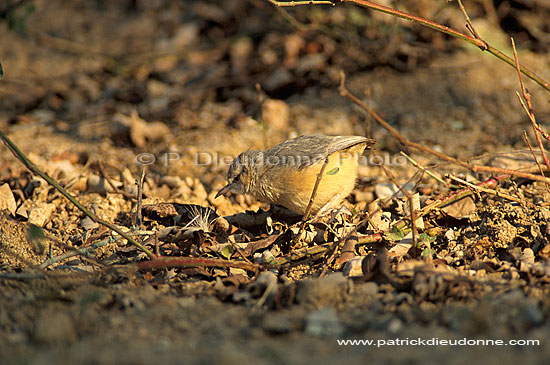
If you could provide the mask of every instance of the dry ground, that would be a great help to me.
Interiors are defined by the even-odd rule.
[[[426,215],[417,250],[407,245],[406,229],[389,231],[388,225],[407,217],[405,202],[384,170],[376,166],[361,166],[358,186],[344,204],[353,212],[325,224],[307,225],[314,239],[301,245],[315,247],[340,240],[365,217],[370,220],[357,228],[359,238],[384,233],[373,243],[350,242],[357,277],[349,279],[342,253],[309,255],[267,270],[267,262],[302,248],[291,246],[291,220],[250,197],[213,198],[224,183],[228,160],[243,150],[263,147],[306,133],[367,135],[378,140],[376,151],[398,183],[418,192],[422,208],[463,188],[446,186],[415,168],[398,153],[403,150],[440,177],[450,173],[477,184],[491,176],[471,173],[400,145],[386,131],[338,93],[340,69],[348,75],[348,87],[407,138],[466,161],[512,169],[537,167],[523,140],[523,129],[536,141],[516,96],[519,85],[514,69],[491,56],[428,29],[350,5],[278,9],[262,0],[198,1],[33,1],[0,3],[0,59],[6,75],[0,83],[0,127],[30,159],[100,217],[129,231],[136,217],[135,180],[145,165],[143,230],[130,232],[150,249],[166,256],[242,260],[231,241],[251,260],[263,264],[260,274],[237,268],[203,267],[137,269],[134,263],[147,261],[146,255],[92,221],[44,181],[35,177],[5,148],[0,150],[0,355],[3,363],[245,363],[331,363],[344,360],[424,363],[465,362],[540,363],[549,358],[550,308],[550,193],[546,185],[523,179],[503,179],[492,194],[480,192]],[[520,49],[521,61],[549,80],[548,5],[541,1],[466,1],[475,26],[494,45],[509,53],[508,36],[513,35]],[[540,346],[338,346],[336,339],[537,339]],[[387,1],[383,2],[465,31],[463,18],[455,3],[420,1]],[[213,208],[222,218],[176,236],[162,233],[167,226],[182,227],[196,215],[190,204]],[[546,127],[550,113],[549,94],[531,81],[526,81],[539,123]],[[62,253],[88,247],[87,255],[58,259]],[[55,262],[42,269],[37,267],[53,257]]]

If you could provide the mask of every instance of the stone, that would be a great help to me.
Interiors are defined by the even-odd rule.
[[[336,312],[333,308],[324,308],[311,312],[306,318],[305,332],[310,335],[319,336],[340,336],[344,333],[344,328]]]
[[[3,210],[8,210],[12,215],[16,215],[15,214],[17,207],[17,206],[14,195],[13,194],[10,187],[6,182],[5,184],[1,185],[0,188],[0,211]]]

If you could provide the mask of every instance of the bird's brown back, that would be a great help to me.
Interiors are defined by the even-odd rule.
[[[337,136],[315,135],[306,135],[280,143],[264,152],[265,159],[276,158],[280,160],[280,165],[301,169],[315,164],[324,159],[335,152],[347,149],[355,145],[364,144],[364,148],[375,143],[374,140],[359,136]]]

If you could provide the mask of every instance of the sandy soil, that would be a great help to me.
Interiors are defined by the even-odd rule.
[[[347,87],[405,137],[464,161],[501,168],[538,170],[523,138],[523,130],[537,149],[531,125],[517,98],[518,78],[514,69],[494,57],[434,31],[350,5],[277,9],[266,1],[188,1],[67,2],[37,0],[0,4],[0,58],[5,74],[0,83],[0,129],[38,166],[102,219],[115,224],[154,252],[173,259],[190,258],[244,262],[242,256],[258,265],[255,270],[240,267],[201,266],[141,268],[148,256],[87,216],[43,180],[33,175],[6,148],[0,149],[0,360],[12,364],[87,363],[329,363],[351,361],[429,363],[541,363],[549,357],[550,309],[550,192],[545,184],[527,179],[503,178],[489,189],[430,210],[417,232],[418,248],[410,247],[407,199],[398,195],[394,181],[418,194],[422,208],[465,188],[438,181],[413,166],[399,154],[402,150],[439,177],[451,174],[476,184],[492,176],[474,173],[403,145],[338,91],[341,69],[347,74]],[[360,165],[358,185],[343,204],[352,212],[327,222],[307,224],[310,240],[292,247],[297,221],[250,196],[214,197],[225,181],[229,161],[242,150],[262,148],[307,133],[364,135],[378,140],[374,153],[383,159],[386,170],[376,166]],[[542,2],[512,1],[472,1],[466,4],[477,30],[493,44],[511,55],[508,36],[515,36],[521,62],[550,80],[548,25],[549,6]],[[384,1],[465,32],[464,18],[453,2]],[[390,345],[392,340],[539,340],[539,345],[466,346]],[[545,129],[550,113],[549,93],[525,77],[538,123]],[[144,169],[143,225],[136,230],[136,180]],[[376,340],[387,346],[341,346],[340,339]],[[197,211],[196,205],[215,209],[217,220]],[[293,257],[302,248],[318,249],[315,254]],[[359,242],[344,239],[355,231]]]

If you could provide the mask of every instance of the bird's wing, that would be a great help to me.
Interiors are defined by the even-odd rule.
[[[305,135],[284,142],[273,147],[265,152],[265,158],[277,159],[276,163],[283,166],[294,167],[300,170],[306,167],[311,166],[323,160],[329,155],[338,151],[344,150],[359,144],[364,143],[369,146],[375,143],[375,141],[361,136],[336,136],[314,135]]]
[[[374,140],[359,136],[335,136],[329,145],[328,148],[327,154],[330,155],[333,153],[347,149],[362,143],[366,143],[366,149],[372,145],[377,142]]]

